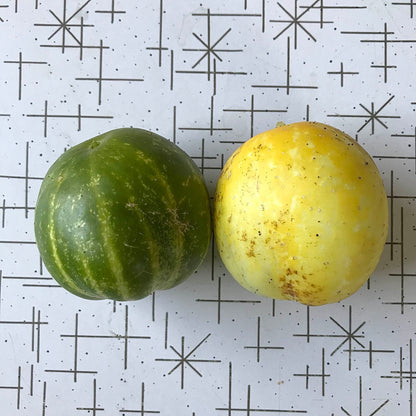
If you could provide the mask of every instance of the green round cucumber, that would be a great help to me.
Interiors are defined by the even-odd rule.
[[[206,256],[211,236],[211,220],[209,196],[202,176],[197,166],[185,152],[167,139],[146,130],[133,128],[123,128],[108,132],[74,146],[62,154],[51,167],[42,183],[37,201],[34,220],[36,241],[43,261],[47,269],[60,285],[72,293],[86,299],[136,300],[147,296],[154,291],[172,288],[186,279],[195,271]]]

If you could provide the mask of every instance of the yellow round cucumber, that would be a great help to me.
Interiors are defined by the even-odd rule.
[[[375,164],[363,147],[346,134],[330,126],[315,122],[301,122],[280,126],[255,136],[238,148],[226,163],[218,181],[214,202],[214,231],[220,255],[225,265],[233,277],[248,290],[266,297],[293,300],[309,305],[321,305],[339,301],[353,294],[365,283],[376,267],[384,247],[388,230],[388,203],[381,176]]]

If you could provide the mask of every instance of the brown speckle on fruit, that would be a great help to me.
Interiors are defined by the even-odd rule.
[[[250,246],[248,251],[246,253],[248,257],[256,257],[256,255],[254,251],[254,248],[256,244],[254,240],[251,240],[250,242]]]
[[[281,280],[283,281],[283,284],[281,288],[282,294],[286,297],[290,299],[296,299],[298,294],[293,281],[291,280],[286,280],[286,278],[284,276]]]

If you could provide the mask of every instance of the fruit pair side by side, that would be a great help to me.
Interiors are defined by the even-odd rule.
[[[242,286],[255,293],[273,298],[293,300],[310,305],[319,305],[339,301],[351,295],[361,287],[376,267],[386,240],[388,225],[387,200],[380,174],[371,158],[359,144],[341,131],[320,123],[302,122],[276,128],[253,137],[236,150],[225,165],[218,182],[214,200],[214,232],[220,255],[229,272]],[[35,212],[35,235],[42,258],[51,275],[69,291],[83,298],[129,300],[143,298],[155,290],[168,289],[185,280],[199,265],[206,255],[210,241],[211,225],[209,196],[201,174],[191,158],[174,144],[156,134],[140,129],[117,129],[86,141],[68,150],[51,167],[42,184]]]

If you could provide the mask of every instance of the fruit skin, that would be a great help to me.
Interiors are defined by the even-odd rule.
[[[58,283],[72,293],[86,299],[136,300],[145,297],[156,290],[169,289],[184,281],[200,265],[207,253],[211,234],[211,218],[209,196],[201,173],[190,157],[177,146],[159,135],[141,129],[123,128],[108,132],[74,146],[60,156],[49,170],[41,186],[36,206],[34,219],[36,241],[45,266]]]
[[[280,299],[294,300],[307,305],[320,305],[337,302],[356,292],[370,276],[379,261],[387,237],[388,227],[388,203],[382,180],[375,164],[363,148],[350,137],[339,130],[324,124],[313,122],[300,122],[279,127],[255,136],[238,148],[226,163],[218,181],[214,201],[214,233],[221,258],[232,276],[245,288],[260,295]]]

